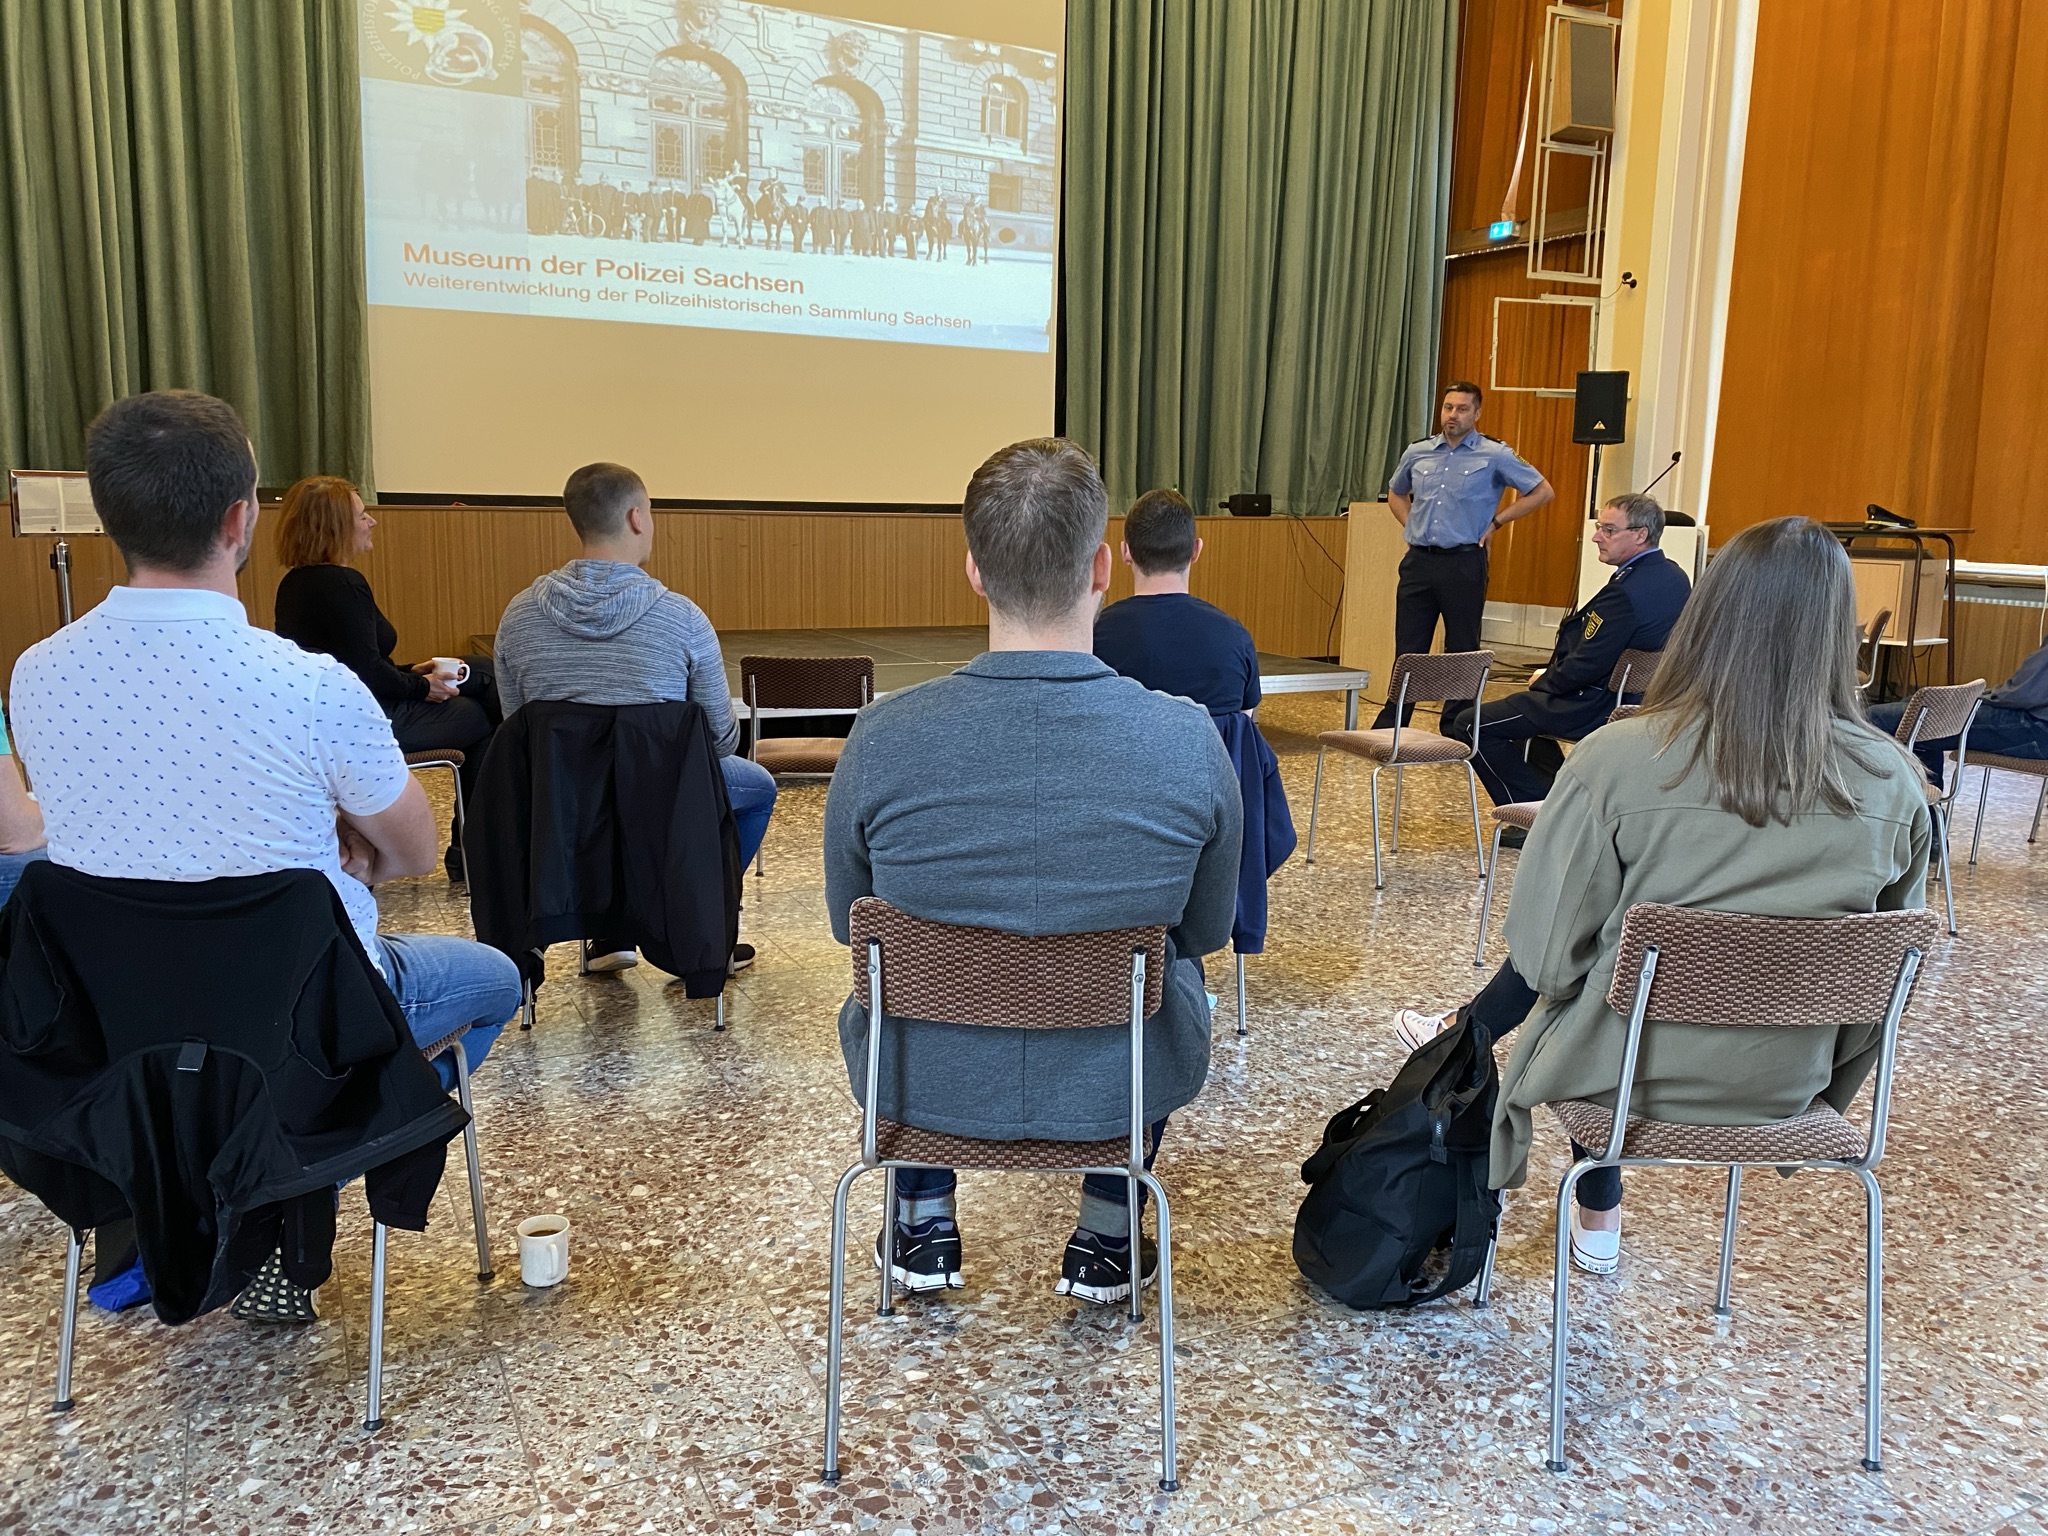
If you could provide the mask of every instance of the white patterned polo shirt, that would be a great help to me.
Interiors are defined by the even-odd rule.
[[[377,907],[369,888],[341,870],[335,814],[373,815],[394,805],[409,775],[387,719],[361,681],[341,664],[250,624],[241,602],[208,589],[115,587],[98,607],[21,654],[13,673],[9,705],[17,751],[40,798],[51,860],[94,876],[194,881],[304,867],[320,871],[334,884],[365,947],[376,958]]]

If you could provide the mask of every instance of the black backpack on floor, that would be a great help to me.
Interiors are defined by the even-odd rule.
[[[1389,1087],[1376,1090],[1329,1120],[1319,1150],[1302,1165],[1301,1177],[1310,1188],[1297,1215],[1292,1252],[1302,1273],[1337,1300],[1359,1309],[1411,1306],[1460,1290],[1477,1276],[1499,1212],[1500,1195],[1488,1188],[1489,1147],[1497,1081],[1490,1046],[1480,1029],[1461,1019],[1412,1054]]]

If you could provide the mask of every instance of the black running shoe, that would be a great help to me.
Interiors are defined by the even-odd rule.
[[[450,883],[466,883],[466,869],[464,851],[460,843],[451,843],[444,856],[444,866]]]
[[[914,1294],[964,1287],[964,1277],[961,1272],[961,1237],[955,1222],[942,1218],[935,1218],[915,1228],[892,1224],[895,1251],[891,1274],[893,1281]],[[878,1271],[882,1264],[882,1234],[878,1234],[873,1258]]]
[[[732,949],[729,959],[729,974],[735,974],[753,965],[756,958],[756,948],[750,944],[738,943]]]
[[[1076,1229],[1065,1250],[1062,1276],[1055,1288],[1056,1294],[1069,1295],[1103,1306],[1123,1301],[1130,1296],[1131,1251],[1127,1241],[1121,1244],[1084,1229]],[[1149,1237],[1139,1237],[1142,1270],[1141,1285],[1151,1285],[1157,1277],[1158,1258],[1156,1244]]]
[[[281,1255],[274,1250],[231,1306],[231,1314],[242,1321],[279,1324],[302,1324],[317,1321],[313,1292],[295,1285],[283,1273]]]

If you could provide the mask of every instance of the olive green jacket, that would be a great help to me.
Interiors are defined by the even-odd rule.
[[[1818,918],[1923,907],[1932,828],[1921,772],[1901,750],[1844,723],[1838,728],[1875,771],[1849,766],[1849,783],[1861,813],[1843,817],[1820,811],[1755,828],[1718,805],[1702,765],[1671,784],[1691,754],[1691,732],[1659,752],[1665,728],[1650,716],[1605,725],[1577,746],[1554,784],[1521,858],[1505,930],[1510,960],[1540,1000],[1516,1033],[1502,1076],[1491,1147],[1491,1180],[1496,1189],[1524,1182],[1535,1107],[1581,1097],[1612,1107],[1627,1024],[1607,1003],[1624,912],[1647,902],[1784,917]],[[1881,1026],[1855,1029],[1697,1027],[1650,1021],[1645,1025],[1630,1113],[1696,1125],[1760,1124],[1796,1115],[1818,1097],[1845,1111],[1876,1060]]]

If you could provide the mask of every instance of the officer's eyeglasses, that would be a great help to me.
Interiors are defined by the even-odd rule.
[[[1610,537],[1615,537],[1628,530],[1628,526],[1625,522],[1620,524],[1609,524],[1603,521],[1596,521],[1595,531]]]

